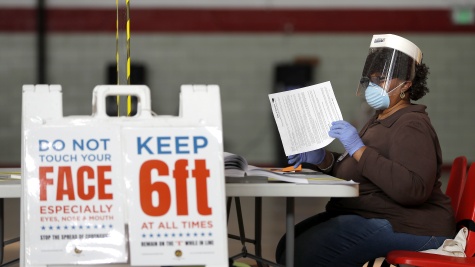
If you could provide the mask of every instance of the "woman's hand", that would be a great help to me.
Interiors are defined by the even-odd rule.
[[[328,134],[331,137],[339,139],[342,144],[347,152],[352,156],[356,151],[365,146],[360,138],[357,129],[349,123],[343,120],[339,120],[341,121],[336,121],[332,122],[332,125]]]
[[[326,153],[324,149],[319,149],[311,151],[288,156],[288,163],[295,166],[293,167],[296,168],[301,164],[305,162],[310,163],[316,165],[322,163],[325,157]]]

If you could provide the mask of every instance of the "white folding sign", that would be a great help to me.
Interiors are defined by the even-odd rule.
[[[42,266],[57,264],[93,264],[126,263],[145,266],[203,265],[208,266],[228,266],[221,110],[218,86],[182,86],[180,96],[180,115],[176,116],[152,116],[149,88],[145,86],[133,85],[102,85],[95,88],[93,94],[93,116],[80,116],[62,117],[62,88],[58,85],[25,85],[23,89],[22,120],[22,177],[23,181],[22,216],[23,222],[21,251],[26,266]],[[112,95],[133,95],[137,97],[137,114],[133,117],[111,117],[106,114],[106,97]]]

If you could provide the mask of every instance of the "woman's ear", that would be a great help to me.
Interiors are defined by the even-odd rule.
[[[412,81],[406,81],[404,85],[403,85],[401,89],[403,92],[407,92],[412,85]]]

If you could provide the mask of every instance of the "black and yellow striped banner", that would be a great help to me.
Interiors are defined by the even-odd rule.
[[[131,83],[130,77],[131,71],[130,47],[130,1],[126,0],[126,14],[127,18],[126,27],[126,35],[127,55],[127,84],[130,85]],[[129,95],[127,98],[127,116],[131,115],[132,109],[132,97]]]
[[[131,73],[130,40],[130,0],[126,0],[126,48],[127,52],[126,65],[126,73],[127,85],[131,85]],[[117,85],[120,85],[120,68],[119,37],[119,0],[116,0],[116,61],[117,81]],[[133,110],[133,97],[129,95],[127,98],[127,116],[130,116]],[[117,115],[120,116],[120,96],[117,96],[116,103],[117,101]]]
[[[116,0],[116,77],[117,81],[116,82],[118,86],[120,83],[120,67],[119,69],[120,64],[119,45],[119,0]],[[120,101],[120,96],[118,96],[116,97],[117,107],[117,116],[119,116],[120,110],[119,111]]]

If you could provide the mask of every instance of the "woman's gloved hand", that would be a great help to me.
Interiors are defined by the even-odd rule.
[[[296,154],[288,156],[288,163],[292,165],[296,168],[301,164],[305,162],[317,165],[323,162],[324,159],[326,154],[325,149],[318,149],[312,151]]]
[[[351,156],[359,149],[364,146],[363,142],[359,136],[357,129],[349,123],[343,120],[339,120],[341,121],[336,121],[332,122],[332,125],[329,132],[329,136],[334,138],[338,138],[343,145],[345,149]]]

